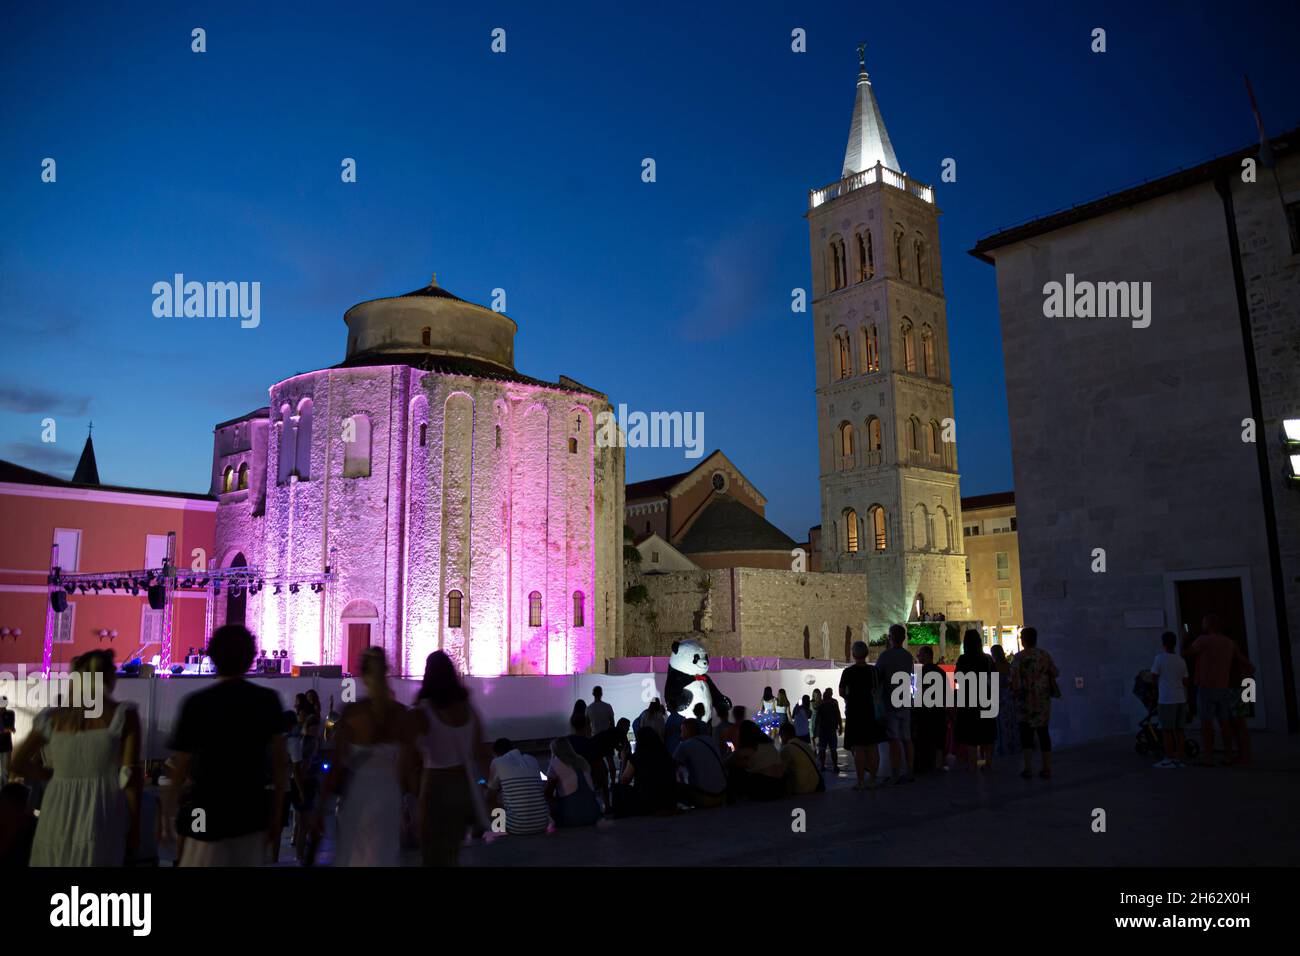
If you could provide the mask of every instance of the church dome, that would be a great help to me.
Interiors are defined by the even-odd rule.
[[[364,359],[390,358],[394,363],[436,356],[473,359],[513,372],[513,347],[517,324],[506,315],[466,301],[437,285],[436,275],[427,286],[398,296],[365,301],[350,308],[343,317],[349,329],[346,362],[351,363]]]

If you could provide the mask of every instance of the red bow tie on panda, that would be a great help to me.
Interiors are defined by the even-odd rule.
[[[696,675],[691,679],[694,681],[700,681],[702,682],[707,681],[707,675]]]

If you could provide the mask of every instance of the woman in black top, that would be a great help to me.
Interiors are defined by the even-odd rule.
[[[614,804],[616,816],[644,815],[672,811],[676,805],[676,767],[661,737],[651,727],[643,726],[636,731],[636,746],[623,768],[619,784],[615,787]]]
[[[954,674],[960,696],[962,686],[966,688],[965,698],[958,697],[959,704],[956,710],[954,733],[956,743],[971,748],[968,757],[971,770],[990,770],[993,746],[996,735],[996,718],[982,715],[978,695],[979,685],[991,686],[995,679],[992,658],[983,652],[980,634],[976,629],[967,629],[963,641],[963,653],[958,659]]]

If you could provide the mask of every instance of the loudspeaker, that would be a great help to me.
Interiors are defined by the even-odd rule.
[[[148,599],[150,608],[154,610],[163,610],[166,605],[165,587],[161,584],[156,584],[148,587]]]
[[[60,614],[64,612],[68,606],[67,595],[64,589],[60,588],[50,593],[50,603],[53,611]]]

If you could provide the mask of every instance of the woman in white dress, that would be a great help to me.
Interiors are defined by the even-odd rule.
[[[112,651],[96,650],[74,659],[72,679],[79,681],[83,692],[78,706],[47,708],[36,716],[32,730],[13,757],[13,772],[26,778],[47,780],[30,860],[31,866],[122,866],[139,841],[140,790],[143,772],[139,764],[140,724],[133,704],[115,702],[110,695],[116,678]]]
[[[403,751],[402,732],[406,708],[393,699],[387,680],[387,664],[382,648],[370,647],[362,654],[361,677],[367,696],[363,699],[346,705],[340,718],[335,738],[336,749],[334,766],[325,782],[320,805],[327,806],[330,795],[341,791],[337,850],[333,864],[337,866],[400,866],[402,810],[401,761]]]

